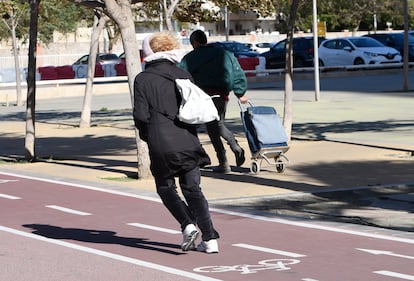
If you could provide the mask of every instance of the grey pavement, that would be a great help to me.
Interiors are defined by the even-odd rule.
[[[292,140],[286,153],[289,160],[284,173],[278,173],[273,165],[262,164],[259,174],[250,173],[250,159],[241,167],[237,167],[231,154],[232,173],[224,175],[213,173],[209,167],[202,170],[202,187],[212,207],[269,215],[286,216],[293,219],[309,219],[323,223],[340,222],[349,227],[374,227],[375,231],[391,231],[392,235],[414,237],[414,91],[401,92],[403,79],[401,69],[385,72],[355,72],[346,77],[321,77],[320,101],[315,101],[312,79],[296,77],[294,83]],[[0,105],[0,171],[33,175],[144,194],[156,197],[153,179],[136,179],[136,156],[135,133],[132,122],[130,98],[126,82],[94,84],[92,123],[91,128],[79,128],[78,124],[83,100],[83,85],[62,85],[58,88],[50,87],[37,88],[36,139],[36,151],[39,161],[32,163],[24,163],[25,107]],[[274,106],[283,116],[284,90],[283,78],[274,76],[261,79],[250,79],[248,95],[253,104]],[[251,156],[240,120],[240,111],[235,99],[231,98],[227,115],[227,124],[235,132],[240,144],[245,148],[247,157]],[[200,127],[200,138],[215,166],[217,163],[213,149],[204,130]],[[410,84],[414,89],[414,73],[410,71]]]

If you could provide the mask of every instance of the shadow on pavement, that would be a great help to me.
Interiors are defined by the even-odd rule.
[[[255,200],[254,202],[241,202],[232,204],[232,208],[252,209],[292,217],[323,221],[339,222],[376,227],[407,232],[414,232],[414,185],[409,186],[395,186],[376,188],[366,188],[328,192],[321,192],[298,195],[271,198]]]
[[[357,132],[387,132],[398,131],[402,132],[406,131],[408,133],[413,131],[414,125],[413,120],[379,120],[381,121],[369,122],[362,122],[346,121],[331,123],[297,123],[293,124],[292,129],[292,134],[295,135],[305,136],[319,140],[323,140],[326,139],[325,133],[339,133],[341,134]]]
[[[180,245],[152,241],[142,238],[135,238],[121,237],[116,235],[116,232],[104,230],[83,229],[77,228],[66,228],[57,226],[41,224],[26,224],[22,226],[31,229],[33,234],[34,234],[53,239],[69,240],[93,243],[111,244],[115,244],[128,247],[131,247],[160,252],[173,255],[180,255],[184,254],[181,250]],[[172,248],[168,249],[165,248]]]

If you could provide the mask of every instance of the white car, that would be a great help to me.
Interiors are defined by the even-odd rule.
[[[373,64],[398,63],[402,61],[402,57],[396,49],[386,46],[374,39],[367,37],[347,37],[343,38],[329,39],[322,42],[318,49],[319,59],[319,66],[339,66],[350,65]]]

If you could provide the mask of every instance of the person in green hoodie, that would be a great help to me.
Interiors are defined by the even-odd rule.
[[[236,163],[237,167],[243,165],[245,158],[244,151],[238,143],[234,135],[225,125],[225,114],[231,90],[242,103],[246,103],[248,99],[246,95],[247,85],[247,80],[245,75],[233,53],[213,45],[207,44],[207,37],[204,31],[200,30],[194,30],[190,36],[190,40],[193,50],[184,56],[178,65],[190,72],[196,84],[207,93],[211,96],[214,96],[213,100],[220,117],[220,121],[213,121],[206,124],[206,128],[209,136],[217,155],[219,166],[214,169],[215,172],[224,173],[229,173],[231,169],[226,155],[226,151],[221,138],[225,139],[235,155]]]

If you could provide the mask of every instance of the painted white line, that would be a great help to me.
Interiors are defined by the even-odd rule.
[[[0,184],[11,182],[16,182],[19,180],[8,180],[0,179]]]
[[[0,194],[0,197],[3,198],[14,200],[20,199],[22,198],[10,195],[4,194]]]
[[[376,271],[372,272],[374,273],[387,276],[398,278],[406,280],[414,280],[414,276],[400,273],[396,272],[388,271],[382,270],[384,271]]]
[[[181,234],[181,232],[179,231],[165,228],[154,226],[144,224],[136,223],[129,223],[126,225],[148,229],[154,230],[167,233],[174,234]]]
[[[406,255],[397,254],[391,251],[373,250],[367,249],[355,248],[358,250],[366,252],[371,254],[378,255],[386,255],[391,256],[408,259],[414,259],[414,256],[410,256]]]
[[[148,268],[184,277],[202,281],[221,281],[223,280],[208,277],[193,273],[184,271],[178,269],[136,259],[112,253],[83,246],[59,240],[48,238],[30,233],[25,232],[6,227],[0,225],[0,231],[2,231],[26,237],[69,248],[112,259]]]
[[[391,241],[405,243],[410,244],[414,244],[414,239],[396,237],[378,234],[339,228],[321,225],[314,224],[305,222],[291,221],[284,219],[254,215],[220,209],[214,208],[210,208],[210,211],[219,213],[258,220],[283,224],[296,226],[300,227],[307,228],[322,230],[339,233],[372,238]]]
[[[214,212],[253,219],[257,220],[277,223],[282,224],[291,225],[301,227],[321,230],[352,235],[372,238],[391,241],[405,243],[410,244],[414,244],[414,239],[404,238],[371,233],[366,232],[349,230],[345,229],[326,226],[309,223],[300,222],[283,219],[260,216],[231,211],[215,208],[209,209]],[[122,192],[106,189],[60,181],[51,180],[47,179],[29,176],[6,172],[0,171],[0,174],[34,180],[52,183],[67,186],[75,187],[102,192],[124,196],[146,200],[155,202],[162,203],[160,199],[158,199],[146,196],[142,196],[125,192]]]
[[[294,258],[306,257],[306,255],[299,254],[295,253],[278,250],[274,249],[257,246],[246,244],[240,243],[238,244],[233,244],[233,246],[249,249],[258,251],[270,253],[280,255],[286,256]]]
[[[83,212],[72,209],[67,208],[59,206],[53,205],[46,205],[45,207],[57,210],[64,212],[73,214],[83,216],[87,216],[92,214],[89,213]]]
[[[28,179],[33,180],[46,182],[65,186],[76,187],[84,189],[103,192],[117,195],[130,197],[161,203],[161,199],[157,198],[129,193],[125,192],[96,187],[79,184],[72,183],[61,181],[42,178],[12,173],[1,171],[0,170],[0,174]]]

